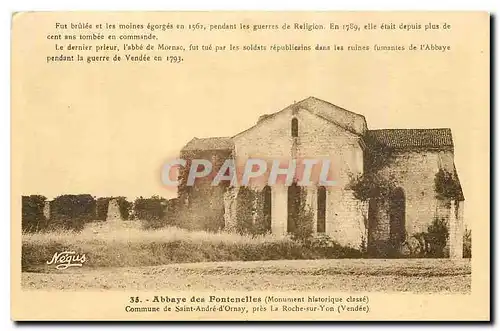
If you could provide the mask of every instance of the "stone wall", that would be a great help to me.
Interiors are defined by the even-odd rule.
[[[121,221],[123,220],[121,216],[120,209],[118,201],[118,199],[110,199],[108,205],[108,209],[107,214],[106,221],[110,222],[116,222]]]
[[[218,186],[212,186],[211,184],[214,177],[226,159],[232,158],[232,151],[228,150],[206,150],[202,151],[182,151],[180,157],[187,160],[200,159],[210,160],[213,164],[212,175],[202,178],[197,178],[194,186],[186,186],[187,176],[190,165],[189,160],[186,167],[184,167],[180,174],[178,193],[180,203],[179,208],[179,214],[182,219],[180,225],[189,229],[200,230],[218,231],[225,227],[225,193],[229,184],[227,181],[223,182]]]
[[[405,197],[406,207],[406,230],[409,235],[420,232],[426,231],[428,226],[433,220],[437,210],[443,206],[437,198],[434,185],[435,176],[441,166],[448,171],[453,171],[453,155],[451,151],[447,152],[439,151],[402,151],[400,152],[395,152],[388,165],[378,172],[387,180],[393,182],[395,186],[403,189]]]
[[[326,224],[326,233],[330,235],[333,239],[342,245],[358,249],[367,244],[368,228],[368,204],[364,202],[360,201],[355,198],[350,190],[339,189],[335,187],[327,189]]]
[[[43,210],[43,214],[46,220],[47,220],[51,219],[51,201],[45,201],[44,204]]]
[[[358,201],[348,187],[351,178],[371,169],[364,169],[364,158],[366,151],[361,137],[325,119],[297,106],[290,106],[282,111],[262,118],[257,125],[233,137],[234,149],[231,154],[207,151],[200,152],[190,157],[206,158],[208,153],[213,153],[212,160],[222,161],[234,154],[239,183],[246,161],[252,158],[268,160],[268,175],[272,160],[281,160],[284,168],[290,160],[295,159],[300,163],[304,158],[327,159],[331,162],[329,179],[336,181],[335,185],[327,188],[325,214],[325,233],[342,245],[358,248],[376,242],[387,242],[390,238],[390,230],[389,201],[372,200],[368,202]],[[404,229],[408,237],[421,232],[425,232],[436,216],[450,218],[450,206],[437,199],[434,184],[436,173],[442,168],[454,174],[454,158],[452,150],[406,150],[394,152],[387,165],[378,171],[379,175],[392,183],[404,192]],[[254,203],[250,205],[241,202],[238,197],[238,187],[226,189],[209,188],[210,177],[206,183],[202,183],[188,193],[192,200],[189,204],[204,213],[215,210],[222,211],[221,218],[226,229],[236,229],[240,221],[256,224],[259,214],[260,206],[256,197]],[[279,183],[271,187],[271,232],[278,235],[285,235],[288,231],[288,187]],[[313,231],[317,230],[317,188],[318,182],[311,186],[305,187],[305,207],[313,216]],[[259,194],[267,183],[267,176],[263,176],[258,180],[251,180],[250,189]],[[241,208],[251,209],[249,220],[237,219]],[[292,136],[291,122],[295,117],[298,122],[298,137]],[[453,247],[458,246],[458,232],[462,226],[458,226],[453,237]],[[458,204],[455,218],[462,222],[460,210],[462,203]]]
[[[412,151],[399,151],[394,153],[388,165],[379,171],[383,178],[394,183],[395,186],[403,189],[405,197],[405,229],[407,238],[421,232],[427,232],[428,227],[433,221],[435,217],[446,220],[451,225],[450,230],[455,231],[454,238],[461,237],[457,231],[463,231],[463,226],[452,228],[455,224],[450,215],[455,214],[458,221],[463,223],[463,218],[459,212],[459,206],[456,213],[452,212],[455,208],[455,203],[450,203],[450,200],[444,201],[436,198],[435,183],[435,175],[441,168],[449,172],[454,173],[453,151],[421,150]],[[390,224],[388,209],[389,201],[378,201],[372,200],[370,204],[370,225],[369,244],[381,241],[389,240]],[[457,239],[453,239],[455,243],[453,247],[460,244]],[[462,201],[458,205],[463,206]]]
[[[363,240],[366,240],[366,225],[367,205],[356,200],[346,187],[351,177],[363,172],[363,151],[360,137],[340,127],[305,110],[290,108],[260,121],[259,125],[252,128],[234,138],[237,169],[242,169],[247,159],[252,158],[262,158],[268,160],[281,159],[286,165],[290,159],[297,158],[299,163],[303,158],[327,159],[331,161],[329,180],[336,180],[336,185],[327,189],[326,208],[326,233],[343,245],[359,248]],[[287,233],[288,203],[288,187],[278,184],[272,187],[272,233],[283,235]],[[306,206],[312,212],[314,219],[314,230],[316,230],[317,200],[317,186],[306,188]],[[291,133],[291,122],[294,117],[298,119],[298,137],[294,138]],[[255,181],[250,184],[257,189],[261,190],[266,183]]]
[[[459,259],[463,258],[463,244],[464,228],[463,209],[464,201],[457,201],[453,200],[450,205],[449,230],[449,240],[448,238],[449,254],[450,258],[455,259]]]

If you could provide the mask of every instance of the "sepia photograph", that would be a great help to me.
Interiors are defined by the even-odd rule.
[[[470,292],[471,231],[462,217],[465,199],[455,165],[452,133],[450,128],[407,129],[368,129],[365,117],[314,97],[309,97],[274,113],[261,115],[251,127],[231,137],[192,138],[179,152],[179,158],[165,163],[161,173],[165,185],[177,189],[177,196],[169,199],[156,195],[131,199],[123,196],[97,197],[90,194],[62,194],[50,200],[44,195],[22,195],[23,244],[22,249],[23,287],[30,289],[160,289],[305,290],[445,292]]]
[[[477,12],[298,12],[22,12],[12,15],[12,175],[11,256],[12,318],[16,320],[378,320],[489,320],[490,188],[489,13]]]

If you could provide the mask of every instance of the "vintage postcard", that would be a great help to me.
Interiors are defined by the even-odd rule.
[[[22,12],[12,14],[12,206],[11,315],[14,320],[80,320],[353,321],[366,320],[407,321],[486,321],[490,319],[490,106],[490,15],[482,12]]]

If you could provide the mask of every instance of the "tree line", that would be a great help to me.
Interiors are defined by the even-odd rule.
[[[127,200],[127,198],[122,196],[112,197],[101,197],[97,198],[89,194],[66,194],[57,197],[50,201],[44,195],[34,195],[22,196],[22,230],[27,232],[48,231],[61,229],[66,230],[82,230],[87,222],[106,221],[110,201],[117,200],[119,212],[122,220],[128,220],[139,219],[146,222],[146,227],[159,227],[160,223],[163,225],[172,213],[175,213],[177,203],[177,199],[172,199],[168,200],[157,195],[150,197],[138,197],[132,202]]]

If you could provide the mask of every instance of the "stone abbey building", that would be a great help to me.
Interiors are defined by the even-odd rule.
[[[375,249],[399,248],[415,234],[425,233],[436,218],[443,220],[449,229],[448,249],[451,257],[462,257],[463,226],[463,207],[464,199],[454,162],[454,146],[450,129],[391,129],[369,130],[364,117],[314,97],[310,97],[272,114],[261,116],[254,126],[231,137],[194,138],[181,149],[181,158],[189,160],[196,158],[207,159],[219,167],[227,158],[234,158],[237,170],[248,158],[277,159],[285,160],[312,158],[329,158],[334,174],[335,186],[314,185],[304,186],[278,184],[270,186],[261,181],[250,182],[249,186],[230,186],[228,182],[214,187],[210,185],[210,178],[198,180],[194,186],[187,186],[185,170],[180,171],[179,200],[182,207],[190,217],[186,218],[191,227],[202,229],[262,232],[284,235],[306,226],[315,234],[324,233],[340,244],[356,248],[366,245]]]

